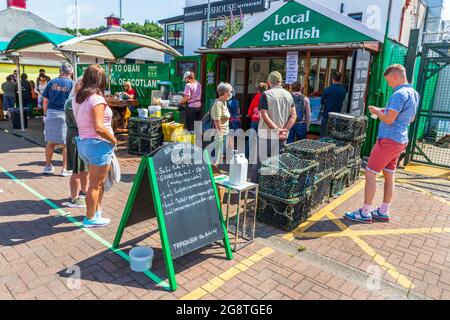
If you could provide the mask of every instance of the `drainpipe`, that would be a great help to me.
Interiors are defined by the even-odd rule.
[[[404,5],[402,9],[401,23],[400,26],[399,41],[401,44],[402,36],[403,26],[405,15],[407,10],[411,4],[411,0],[406,0]]]

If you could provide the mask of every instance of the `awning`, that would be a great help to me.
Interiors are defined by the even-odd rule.
[[[9,43],[4,44],[0,43],[0,51],[5,54],[16,52],[27,53],[46,53],[57,54],[60,52],[72,52],[76,53],[80,56],[88,56],[113,61],[121,59],[125,57],[132,52],[142,48],[149,48],[175,56],[181,56],[181,54],[170,46],[159,40],[144,35],[126,32],[116,32],[78,37],[42,32],[30,29],[22,31],[13,37]]]
[[[0,51],[2,51],[6,49],[8,45],[8,42],[1,42],[0,40]]]
[[[44,53],[55,53],[54,48],[60,44],[75,37],[68,35],[57,34],[43,32],[36,30],[28,29],[20,32],[13,37],[8,44],[6,48],[2,51],[6,54],[19,51],[23,52]]]
[[[175,56],[181,56],[180,53],[170,46],[159,40],[144,35],[126,32],[110,32],[112,33],[99,34],[74,38],[58,45],[57,48],[63,51],[68,51],[77,52],[78,55],[82,56],[84,55],[93,56],[107,60],[118,60],[123,58],[135,50],[142,48],[147,48],[159,51]]]
[[[347,16],[311,0],[295,0],[287,2],[282,2],[275,5],[263,15],[254,21],[223,44],[222,49],[259,48],[275,47],[308,46],[339,44],[374,42],[382,43],[384,40],[384,36],[381,32],[371,29],[366,25]]]

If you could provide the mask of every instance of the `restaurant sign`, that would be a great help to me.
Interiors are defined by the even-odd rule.
[[[246,14],[258,12],[263,12],[265,9],[267,0],[228,0],[226,1],[212,2],[210,5],[210,18],[212,19],[219,18],[223,16],[230,16],[231,14],[235,15]],[[184,21],[187,22],[193,21],[206,20],[208,16],[208,4],[201,5],[188,7],[184,8]]]
[[[375,39],[364,32],[368,28],[357,21],[347,20],[349,18],[317,4],[311,5],[322,11],[317,11],[296,1],[286,3],[281,7],[259,23],[244,30],[223,46],[230,48],[261,47],[291,45],[297,45],[327,43],[374,41]],[[329,16],[324,14],[329,12]],[[343,23],[348,21],[348,25]]]

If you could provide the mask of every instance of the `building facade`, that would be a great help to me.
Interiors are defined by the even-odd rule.
[[[262,16],[271,6],[286,0],[211,0],[210,20],[208,25],[208,0],[186,0],[183,15],[158,21],[165,27],[165,41],[186,56],[195,54],[198,49],[207,47],[208,40],[216,31],[225,28],[225,16],[229,17],[232,13],[235,18],[242,18],[245,26]],[[336,11],[359,21],[379,32],[386,34],[386,28],[389,28],[387,35],[391,39],[408,46],[409,31],[415,28],[424,29],[425,18],[427,10],[427,6],[423,0],[380,0],[375,2],[371,0],[315,0],[315,1]],[[209,34],[207,31],[209,24]]]

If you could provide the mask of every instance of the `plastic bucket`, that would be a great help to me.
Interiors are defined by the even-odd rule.
[[[148,118],[148,110],[143,108],[139,108],[138,111],[139,118]]]
[[[129,253],[130,261],[130,267],[132,271],[137,272],[144,272],[150,270],[152,266],[152,262],[154,255],[153,249],[148,247],[136,247],[132,249],[131,249]]]

